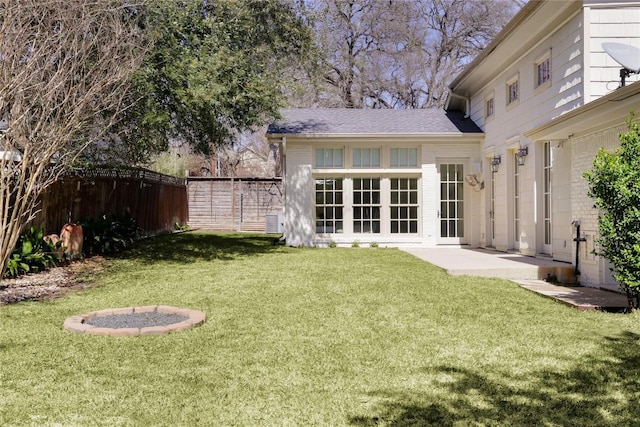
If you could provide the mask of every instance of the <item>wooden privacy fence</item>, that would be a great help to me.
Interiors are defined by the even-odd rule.
[[[267,232],[274,233],[281,232],[279,225],[283,210],[283,201],[282,178],[210,178],[188,177],[189,226],[213,230]]]
[[[79,222],[88,217],[108,216],[129,214],[137,220],[139,226],[146,232],[152,233],[172,229],[176,223],[186,224],[188,219],[188,202],[185,180],[142,169],[126,168],[117,169],[105,168],[96,168],[88,170],[81,170],[65,176],[49,187],[40,199],[40,211],[33,224],[40,226],[48,233],[58,233],[63,225],[68,222]]]

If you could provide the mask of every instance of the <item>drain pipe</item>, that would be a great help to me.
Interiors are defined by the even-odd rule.
[[[580,275],[579,268],[579,252],[580,242],[586,242],[586,238],[582,237],[580,237],[580,228],[581,224],[580,220],[574,220],[573,222],[572,220],[572,224],[576,229],[576,236],[577,237],[572,240],[576,242],[576,256],[574,273],[576,277]]]

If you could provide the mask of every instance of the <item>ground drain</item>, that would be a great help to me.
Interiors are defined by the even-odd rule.
[[[98,335],[124,336],[145,335],[157,335],[181,331],[202,324],[207,319],[204,312],[169,306],[142,306],[140,307],[133,307],[101,310],[69,317],[64,321],[64,329],[74,332]]]

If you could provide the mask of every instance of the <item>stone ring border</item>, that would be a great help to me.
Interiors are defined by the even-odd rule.
[[[161,335],[185,330],[200,325],[205,322],[206,316],[204,312],[188,309],[162,305],[157,306],[146,306],[119,308],[101,310],[73,316],[67,318],[64,323],[64,329],[72,332],[96,335],[121,336],[156,335]],[[87,321],[97,317],[101,317],[113,315],[122,315],[140,313],[151,313],[153,312],[176,315],[188,317],[187,319],[177,323],[160,326],[152,326],[140,328],[110,328],[98,327],[85,323]]]

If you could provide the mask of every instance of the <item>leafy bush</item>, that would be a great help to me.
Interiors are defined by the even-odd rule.
[[[97,218],[88,218],[81,222],[83,230],[83,252],[86,254],[106,254],[118,252],[132,245],[140,237],[141,233],[136,220],[129,215],[123,216],[113,216],[109,217],[105,215]]]
[[[4,274],[5,277],[13,277],[32,272],[36,272],[44,270],[55,265],[58,260],[56,251],[61,242],[54,244],[44,241],[44,231],[35,227],[31,227],[28,231],[20,236],[14,250],[10,256]]]
[[[640,308],[640,126],[633,121],[633,114],[628,122],[629,132],[620,136],[621,146],[615,153],[611,154],[601,148],[594,161],[592,170],[583,175],[589,184],[589,196],[595,200],[595,207],[601,211],[598,220],[600,238],[596,239],[600,247],[595,252],[609,260],[613,266],[613,275],[622,290],[626,291],[631,308]]]

